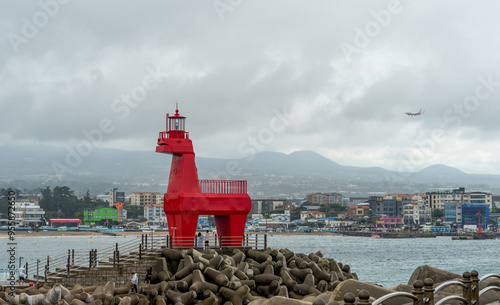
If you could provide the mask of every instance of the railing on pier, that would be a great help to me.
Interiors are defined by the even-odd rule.
[[[47,256],[46,260],[41,261],[45,264],[40,265],[39,276],[38,281],[42,281],[46,282],[48,277],[52,276],[59,276],[70,275],[74,271],[94,268],[111,261],[115,267],[120,261],[120,255],[125,255],[131,252],[136,252],[139,248],[144,249],[150,247],[150,244],[147,245],[143,244],[144,240],[139,242],[136,239],[132,240],[102,249],[78,250],[70,249],[66,252],[61,253],[53,256]],[[30,278],[36,279],[37,270],[31,270],[36,264],[36,262],[26,262],[26,268],[27,274],[32,275]]]
[[[12,279],[13,277],[14,281],[14,282],[18,280],[18,277],[19,269],[17,268],[10,269],[6,268],[0,268],[0,282],[10,282]],[[15,274],[12,278],[10,272],[14,272]]]
[[[464,272],[463,277],[461,281],[447,281],[434,288],[434,281],[428,278],[423,281],[418,280],[413,283],[413,290],[411,293],[403,292],[396,292],[385,295],[377,299],[372,304],[370,301],[371,294],[365,290],[360,291],[358,295],[359,300],[357,305],[378,305],[390,299],[401,298],[411,299],[414,305],[442,305],[447,304],[451,301],[457,301],[462,304],[481,305],[480,301],[480,297],[489,291],[495,290],[500,291],[500,287],[493,285],[479,290],[479,284],[487,278],[500,278],[500,274],[488,274],[478,279],[478,271]],[[453,295],[447,296],[435,303],[434,301],[436,293],[451,285],[461,286],[464,289],[462,295]],[[356,301],[356,296],[350,292],[345,294],[343,299],[345,305],[354,305]]]
[[[207,238],[203,235],[203,239],[196,237],[177,237],[173,238],[169,235],[158,235],[154,234],[142,234],[140,240],[135,239],[102,249],[78,250],[70,249],[66,252],[61,253],[53,256],[48,256],[39,267],[38,281],[47,282],[49,277],[59,277],[68,276],[79,270],[87,270],[105,265],[119,266],[126,262],[124,258],[133,253],[135,257],[142,259],[144,254],[145,250],[155,250],[159,251],[165,247],[174,248],[181,247],[192,247],[200,249],[207,247],[211,249],[222,249],[226,247],[249,247],[253,249],[263,249],[267,248],[267,235],[249,234],[238,237],[226,237],[214,234]],[[37,270],[32,270],[33,266],[37,266],[37,262],[26,262],[26,270],[32,279],[36,279]]]
[[[243,194],[247,193],[247,181],[243,180],[199,180],[200,187],[202,193],[214,193],[235,194]]]

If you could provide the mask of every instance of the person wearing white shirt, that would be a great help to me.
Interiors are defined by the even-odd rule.
[[[136,294],[138,292],[137,287],[138,282],[138,278],[136,273],[132,272],[131,275],[131,293],[134,293],[134,290]]]
[[[25,266],[23,266],[19,268],[19,285],[25,284],[24,283],[24,281],[26,278],[27,277],[26,270],[24,267]]]

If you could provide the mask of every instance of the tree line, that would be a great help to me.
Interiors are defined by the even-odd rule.
[[[84,219],[84,209],[93,209],[105,207],[109,207],[109,203],[100,199],[92,198],[88,190],[83,198],[79,199],[69,187],[65,186],[55,186],[54,188],[48,187],[22,191],[18,189],[9,188],[0,190],[0,213],[7,213],[8,209],[8,192],[12,190],[16,191],[16,197],[18,202],[22,198],[21,194],[41,194],[42,196],[39,200],[39,205],[45,212],[45,219],[47,220],[55,218],[78,218],[82,220]],[[143,222],[143,207],[139,206],[127,205],[127,219],[137,219]]]
[[[102,200],[93,198],[90,195],[88,190],[86,194],[82,199],[78,199],[73,190],[66,186],[56,186],[52,189],[48,186],[37,190],[30,191],[31,194],[34,191],[43,195],[39,200],[39,205],[45,212],[45,219],[60,218],[78,218],[83,220],[83,211],[86,209],[90,209],[104,207],[109,207],[108,203]],[[0,190],[0,212],[7,212],[8,206],[7,196],[9,191],[14,190],[16,193],[16,197],[17,201],[22,200],[21,191],[16,189],[9,188]]]
[[[86,209],[90,209],[103,207],[107,207],[110,205],[105,201],[96,199],[91,197],[88,191],[82,199],[78,199],[73,190],[66,186],[57,186],[52,189],[48,186],[41,190],[42,197],[39,202],[41,208],[45,210],[45,217],[49,219],[54,218],[76,218],[83,219],[83,211]]]

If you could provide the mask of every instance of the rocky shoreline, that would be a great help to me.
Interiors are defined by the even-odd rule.
[[[418,267],[409,278],[409,285],[402,284],[390,289],[374,284],[360,281],[349,265],[339,262],[332,258],[324,258],[321,251],[307,254],[295,253],[287,249],[268,249],[261,251],[246,249],[228,249],[224,252],[209,250],[201,252],[194,249],[176,249],[164,248],[153,269],[152,283],[148,285],[144,283],[138,284],[139,294],[130,294],[130,284],[117,287],[113,281],[97,286],[87,286],[75,285],[71,287],[65,287],[59,284],[48,286],[19,287],[12,291],[10,286],[0,288],[0,305],[137,305],[197,304],[206,305],[222,304],[229,305],[299,304],[308,305],[327,305],[344,304],[344,297],[350,293],[364,297],[371,301],[393,292],[411,292],[424,282],[428,285],[430,281],[436,284],[453,279],[462,279],[461,275],[427,266]],[[462,294],[462,287],[450,287],[435,295],[435,301],[454,294]],[[499,300],[500,293],[492,290],[481,299],[481,304],[489,304]],[[480,289],[492,285],[500,287],[500,279],[494,278],[481,282]],[[391,299],[383,303],[390,305],[407,304],[398,299]],[[364,289],[370,293],[359,294]],[[467,271],[463,276],[471,276]]]

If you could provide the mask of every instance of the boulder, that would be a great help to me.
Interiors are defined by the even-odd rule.
[[[57,305],[69,305],[69,303],[64,299],[62,299],[58,301]]]
[[[29,295],[25,293],[21,293],[19,299],[20,304],[31,305],[35,305],[39,302],[43,300],[45,297],[46,296],[42,294],[30,295]]]
[[[59,300],[61,300],[61,285],[59,284],[55,284],[48,292],[46,295],[45,299],[41,301],[44,305],[56,305]]]
[[[341,282],[337,285],[332,294],[329,301],[343,301],[344,295],[350,292],[357,296],[361,290],[365,290],[369,292],[371,296],[375,298],[379,298],[390,293],[396,292],[394,290],[388,289],[378,285],[371,283],[366,282],[362,282],[352,279]],[[383,303],[389,305],[401,305],[402,303],[400,298],[394,298]]]
[[[409,282],[408,280],[408,285],[413,285],[414,282],[418,280],[423,281],[428,278],[432,279],[434,282],[436,284],[455,279],[461,278],[461,275],[440,269],[426,265],[424,265],[415,269],[415,270],[410,277]]]
[[[270,299],[260,299],[252,301],[247,305],[312,305],[312,303],[310,302],[294,299],[287,298],[279,296],[277,296]]]
[[[115,282],[108,281],[105,285],[104,288],[104,293],[107,295],[114,296],[115,284]]]

